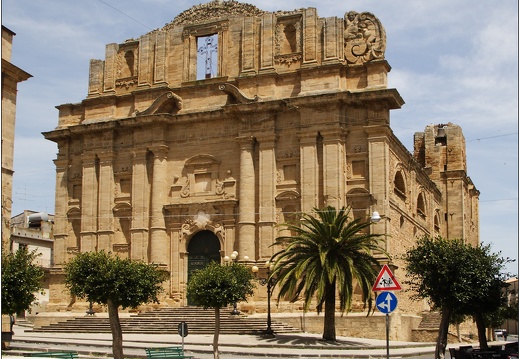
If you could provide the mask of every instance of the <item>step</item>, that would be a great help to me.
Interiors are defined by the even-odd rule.
[[[181,307],[179,308],[165,308],[141,313],[125,318],[120,318],[121,326],[123,333],[177,334],[179,322],[186,322],[191,334],[213,334],[215,326],[214,321],[214,311],[195,307]],[[82,332],[86,333],[99,332],[110,332],[110,326],[108,317],[97,317],[80,317],[32,329],[33,332]],[[227,313],[221,314],[220,323],[220,334],[257,334],[266,329],[266,318],[250,318],[243,314],[237,315],[230,315],[231,309],[226,307]],[[284,333],[293,333],[300,332],[300,330],[273,320],[271,326],[275,332]]]

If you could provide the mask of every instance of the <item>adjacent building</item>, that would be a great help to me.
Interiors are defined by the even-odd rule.
[[[37,255],[34,264],[40,265],[44,269],[45,274],[42,292],[35,293],[36,300],[31,309],[31,311],[39,312],[39,308],[44,308],[49,301],[49,271],[53,264],[53,248],[54,244],[53,231],[53,227],[54,215],[43,212],[39,212],[28,210],[25,211],[11,218],[11,227],[10,231],[11,235],[12,251],[16,252],[19,248],[24,247],[30,252],[34,251]],[[24,313],[18,313],[18,318],[24,316]]]
[[[2,164],[1,167],[2,186],[1,191],[1,210],[2,222],[1,226],[2,240],[2,251],[11,251],[10,234],[10,224],[12,205],[12,185],[14,169],[13,165],[16,110],[16,105],[18,84],[28,79],[33,76],[11,63],[12,47],[13,39],[16,34],[12,31],[4,26],[2,26],[2,108],[1,131],[2,140],[1,155]]]
[[[372,232],[386,234],[384,248],[392,254],[390,262],[398,279],[405,275],[399,256],[415,243],[416,238],[424,235],[462,238],[471,244],[479,244],[478,191],[467,174],[465,142],[461,127],[451,123],[430,125],[414,136],[414,154],[410,153],[392,131],[389,113],[405,104],[396,89],[388,88],[387,79],[391,67],[385,59],[386,37],[384,27],[373,13],[348,11],[338,17],[320,18],[315,8],[270,12],[232,0],[213,1],[189,8],[164,27],[125,42],[106,45],[105,59],[91,60],[87,97],[79,103],[59,105],[58,126],[43,136],[57,144],[54,264],[51,269],[49,309],[64,310],[71,302],[64,290],[63,265],[80,252],[106,250],[127,258],[157,263],[171,271],[162,305],[187,306],[185,287],[192,271],[237,251],[240,262],[261,267],[278,248],[272,246],[280,231],[276,225],[323,206],[351,206],[353,217],[369,219],[375,210],[383,219],[371,227]],[[414,303],[402,295],[400,309],[404,313],[417,313],[427,308],[423,303]],[[256,293],[251,310],[265,307],[265,293]],[[286,303],[276,308],[281,311],[297,311],[299,305]]]

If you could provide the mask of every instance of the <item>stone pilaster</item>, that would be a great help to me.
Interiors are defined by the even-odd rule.
[[[307,134],[300,134],[299,143],[300,141],[300,167],[301,189],[301,210],[305,213],[310,213],[314,207],[318,207],[319,195],[319,175],[316,133],[311,133]]]
[[[167,160],[168,146],[158,146],[152,149],[153,153],[153,173],[151,210],[150,243],[150,260],[156,264],[169,265],[168,260],[170,253],[163,210],[163,206],[166,202],[166,197],[168,193],[167,178]]]
[[[166,46],[167,40],[167,35],[165,31],[159,31],[156,35],[155,61],[154,68],[155,66],[154,77],[155,75],[154,83],[161,83],[166,82],[167,78],[167,44]]]
[[[138,86],[149,86],[152,82],[152,77],[153,73],[152,70],[153,53],[155,34],[148,34],[141,37],[139,43],[139,65]]]
[[[261,60],[260,71],[274,71],[274,49],[275,29],[276,19],[273,13],[267,13],[262,16],[261,39]]]
[[[323,165],[324,195],[327,205],[337,208],[340,208],[346,204],[346,180],[345,176],[346,162],[346,157],[344,143],[344,137],[339,128],[338,130],[322,131],[321,133],[323,137]]]
[[[106,45],[106,55],[104,70],[104,78],[103,76],[104,84],[104,91],[115,91],[115,83],[116,59],[118,48],[118,44],[113,43]]]
[[[238,139],[240,144],[240,162],[239,197],[238,250],[240,254],[240,259],[248,255],[251,260],[255,259],[255,170],[253,158],[255,139],[252,137],[243,137]]]
[[[89,91],[88,95],[94,95],[99,94],[103,92],[103,81],[104,61],[100,60],[90,59],[89,83],[89,87],[88,91]]]
[[[98,179],[99,162],[95,153],[85,153],[82,159],[83,163],[82,186],[81,211],[81,251],[84,252],[97,251],[97,246],[98,210],[98,190],[99,186]]]
[[[324,61],[329,62],[340,62],[341,59],[344,59],[343,30],[343,20],[336,17],[329,17],[325,18],[324,37]]]
[[[54,163],[56,167],[56,184],[55,207],[55,213],[60,214],[60,217],[55,217],[55,221],[53,226],[54,238],[54,245],[53,249],[54,261],[55,265],[63,265],[67,260],[67,246],[68,237],[67,228],[68,220],[66,216],[68,205],[68,201],[69,197],[67,189],[68,189],[67,185],[62,185],[68,183],[68,160],[58,155],[58,159],[54,160]]]
[[[388,140],[391,136],[390,131],[380,126],[366,126],[365,130],[367,134],[368,147],[369,175],[369,191],[375,202],[372,211],[378,211],[380,215],[388,216],[390,213],[389,194],[390,188],[390,181],[389,176],[392,171],[390,171],[390,153]],[[390,233],[390,224],[388,220],[383,220],[371,227],[373,233],[384,234]],[[385,248],[389,253],[391,250],[389,240],[385,237]]]
[[[135,149],[134,154],[132,176],[132,205],[131,250],[131,259],[148,261],[148,239],[149,213],[150,189],[148,184],[147,161],[147,149]]]
[[[255,68],[255,49],[256,45],[255,40],[255,17],[244,17],[244,25],[242,47],[242,72],[254,72]]]
[[[259,228],[259,249],[258,258],[261,260],[266,260],[270,258],[273,253],[272,247],[270,247],[274,241],[274,226],[276,223],[276,205],[275,201],[276,191],[276,164],[275,147],[276,139],[275,135],[266,136],[257,139],[259,146],[259,220],[258,226]]]
[[[114,204],[114,190],[113,162],[114,154],[111,152],[107,153],[99,153],[99,195],[98,228],[98,250],[113,251],[114,223],[113,211],[112,211]]]
[[[303,49],[303,65],[309,65],[316,64],[317,62],[318,23],[317,22],[317,12],[315,8],[305,8],[304,11],[304,17],[303,22],[304,30],[303,34],[304,38]]]

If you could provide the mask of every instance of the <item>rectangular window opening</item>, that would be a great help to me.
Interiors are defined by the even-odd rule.
[[[207,79],[219,76],[218,75],[218,34],[214,34],[206,36],[197,37],[197,80]]]

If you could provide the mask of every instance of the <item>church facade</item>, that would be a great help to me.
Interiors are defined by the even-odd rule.
[[[184,291],[191,272],[214,260],[222,261],[235,250],[240,262],[261,267],[277,249],[273,244],[280,231],[278,225],[317,208],[350,206],[352,217],[369,219],[375,210],[383,219],[370,227],[371,232],[384,234],[384,247],[391,255],[397,279],[405,280],[400,256],[422,235],[460,238],[478,245],[478,192],[467,174],[463,130],[453,123],[431,125],[414,135],[414,154],[410,153],[392,132],[389,113],[405,104],[397,90],[386,86],[390,66],[385,59],[386,37],[382,23],[371,13],[346,12],[343,16],[321,18],[315,8],[273,12],[262,11],[257,7],[232,0],[203,3],[186,10],[164,27],[123,43],[107,45],[104,60],[91,60],[87,97],[80,103],[59,105],[59,126],[43,135],[57,144],[54,266],[51,271],[49,310],[63,310],[72,305],[63,284],[63,265],[80,252],[106,250],[127,258],[158,264],[171,272],[162,303],[177,306],[189,305]],[[400,297],[400,311],[420,312],[423,305]],[[252,303],[265,306],[265,295],[259,290]],[[297,310],[287,304],[278,310]]]

